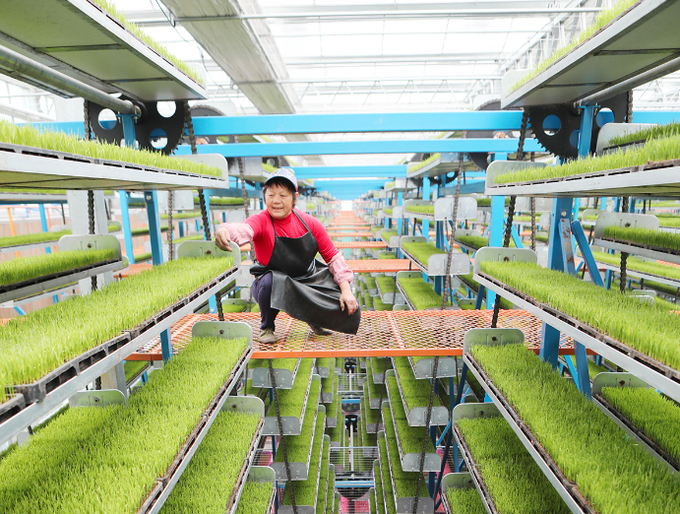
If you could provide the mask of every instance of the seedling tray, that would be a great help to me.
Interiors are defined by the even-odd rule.
[[[24,408],[25,408],[26,404],[23,394],[11,394],[8,400],[0,404],[0,423],[1,423],[10,418],[16,414]]]
[[[289,466],[291,475],[290,480],[295,481],[305,481],[309,478],[309,472],[314,445],[315,440],[323,440],[323,429],[319,435],[316,428],[318,415],[325,417],[325,407],[320,405],[314,412],[313,418],[304,420],[312,423],[312,436],[310,440],[307,454],[305,462],[297,462],[289,461]],[[277,480],[285,481],[289,479],[283,462],[272,462],[270,465],[276,474]]]
[[[401,401],[404,409],[409,426],[414,427],[425,426],[428,406],[410,406],[404,396],[403,381],[408,377],[400,377],[396,369],[386,371],[386,377],[395,376],[399,392],[399,398],[395,401]],[[431,426],[440,426],[447,425],[449,421],[449,416],[448,407],[441,405],[436,405],[436,394],[435,397],[435,403],[433,404],[430,423]]]
[[[274,374],[274,378],[277,389],[292,389],[294,385],[298,372],[300,364],[299,358],[292,372],[288,369],[276,368],[276,360],[271,361]],[[251,368],[248,373],[252,383],[253,387],[268,388],[272,387],[268,364],[262,367]]]
[[[313,380],[320,380],[320,376],[312,374],[311,370],[307,383],[305,396],[301,408],[300,417],[290,416],[281,416],[284,435],[300,435],[303,423],[305,419],[310,398],[310,388]],[[280,435],[277,421],[275,408],[272,402],[269,408],[267,417],[265,419],[265,425],[263,429],[263,435]],[[318,398],[312,400],[318,403]],[[320,386],[319,391],[320,394]]]

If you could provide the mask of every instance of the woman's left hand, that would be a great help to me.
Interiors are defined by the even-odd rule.
[[[348,287],[347,290],[342,290],[341,295],[339,301],[341,308],[344,312],[345,308],[346,308],[349,315],[354,314],[358,308],[358,303],[355,297],[349,289]]]

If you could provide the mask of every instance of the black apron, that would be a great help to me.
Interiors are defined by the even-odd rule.
[[[293,210],[308,232],[299,238],[279,237],[276,233],[273,219],[270,214],[275,238],[271,256],[267,267],[255,262],[251,268],[251,274],[258,278],[267,273],[272,272],[271,307],[285,312],[293,317],[309,324],[344,333],[356,334],[360,323],[361,313],[359,307],[354,314],[348,316],[347,307],[342,311],[339,302],[341,294],[339,285],[335,281],[327,265],[315,259],[319,250],[317,241],[303,219]]]

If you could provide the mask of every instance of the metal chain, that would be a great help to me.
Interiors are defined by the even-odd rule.
[[[171,189],[168,193],[168,234],[167,238],[168,242],[169,260],[170,261],[174,260],[174,247],[173,242],[174,234],[173,215],[174,193]]]
[[[94,190],[87,190],[88,212],[88,232],[91,236],[95,234],[95,220],[94,197]],[[84,106],[83,110],[84,118],[84,126],[85,138],[88,142],[92,139],[91,123],[89,115],[89,104],[88,100],[84,100]],[[91,277],[91,291],[97,291],[97,277],[95,275]]]
[[[628,253],[624,252],[621,252],[620,257],[620,293],[625,295],[626,285],[627,265]],[[621,212],[624,213],[628,212],[629,204],[629,197],[623,197],[621,204]]]
[[[185,100],[183,103],[184,109],[184,120],[187,127],[192,156],[197,154],[196,141],[191,113],[188,101]]]
[[[427,448],[427,444],[429,436],[429,429],[431,420],[437,376],[439,360],[439,356],[435,356],[433,367],[432,383],[428,407],[426,415],[425,432],[423,440],[417,484],[413,509],[412,514],[416,514],[418,506],[421,487],[423,480],[424,464]]]
[[[508,210],[508,216],[507,223],[504,236],[503,247],[508,247],[510,240],[514,215],[516,200],[516,196],[511,196],[509,205]],[[493,314],[492,319],[491,328],[496,328],[498,320],[499,313],[501,301],[501,296],[497,294],[495,300]]]
[[[442,304],[441,309],[444,310],[446,306],[446,301],[450,291],[451,285],[450,270],[453,257],[452,257],[457,219],[462,175],[463,173],[463,155],[462,152],[459,156],[459,166],[457,178],[456,192],[454,197],[454,201],[452,219],[453,225],[449,239],[449,251],[447,257],[445,275],[445,283],[442,298]]]
[[[521,161],[524,159],[524,144],[526,136],[529,114],[528,110],[524,110],[523,112],[521,124],[519,140],[516,160]]]
[[[627,110],[625,120],[626,123],[632,123],[633,115],[633,91],[629,90],[627,94]]]
[[[238,157],[237,160],[241,185],[242,195],[242,200],[244,205],[244,209],[246,218],[249,217],[249,208],[247,200],[247,196],[245,184],[245,164],[242,158]],[[234,142],[236,145],[239,141],[239,138],[236,134],[234,137]]]
[[[536,252],[536,202],[534,197],[530,197],[530,202],[531,227],[531,249]]]
[[[273,398],[276,414],[278,428],[280,436],[280,446],[283,453],[284,463],[286,474],[286,487],[290,488],[292,508],[293,508],[293,514],[298,514],[294,490],[292,486],[292,477],[286,449],[284,432],[283,431],[283,425],[279,407],[278,398],[276,387],[275,376],[272,364],[272,359],[268,359],[269,376],[273,394]]]
[[[187,129],[191,148],[192,156],[197,154],[196,140],[191,113],[188,101],[184,101],[184,119]],[[205,196],[203,189],[199,189],[198,193],[205,238],[207,242],[212,240]],[[224,317],[222,303],[222,296],[219,290],[215,294],[219,321],[224,321]],[[170,209],[169,218],[169,231],[172,231],[172,212]],[[172,236],[169,236],[170,251],[172,252]],[[169,203],[170,205],[170,196]]]

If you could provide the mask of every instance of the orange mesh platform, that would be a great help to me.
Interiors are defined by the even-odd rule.
[[[333,232],[329,231],[328,233],[329,237],[333,238],[340,237],[375,237],[371,232]]]
[[[407,259],[383,259],[379,260],[375,259],[365,259],[363,260],[348,260],[346,261],[350,269],[354,272],[362,273],[371,272],[389,272],[408,271],[412,270],[412,262]]]
[[[397,356],[462,356],[464,333],[470,329],[491,327],[492,310],[475,311],[471,310],[426,311],[379,311],[363,312],[360,328],[356,335],[335,333],[330,336],[315,336],[306,323],[294,319],[283,313],[276,318],[276,334],[282,339],[279,343],[268,345],[254,341],[253,359],[274,358],[299,358]],[[541,321],[523,310],[500,310],[498,328],[518,328],[523,331],[527,346],[536,352],[540,351]],[[191,337],[191,327],[194,322],[202,320],[217,320],[217,314],[193,314],[183,317],[172,329],[174,348],[185,346]],[[225,320],[245,322],[251,326],[255,340],[260,329],[260,313],[225,313]],[[132,355],[130,360],[161,360],[160,341],[154,346]],[[560,342],[560,355],[574,355],[573,343],[563,336]]]
[[[345,242],[341,241],[339,242],[334,242],[334,246],[338,249],[349,249],[372,248],[386,248],[388,244],[383,241],[359,241]]]
[[[371,226],[363,225],[342,225],[332,226],[332,225],[327,228],[329,232],[330,231],[369,231]]]

